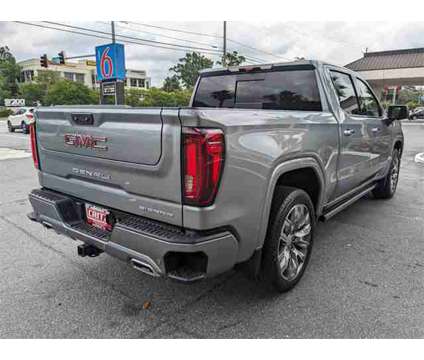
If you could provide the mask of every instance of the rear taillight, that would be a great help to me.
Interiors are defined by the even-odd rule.
[[[207,206],[212,204],[216,195],[223,167],[225,150],[224,137],[223,131],[219,129],[201,128],[183,128],[182,142],[183,148],[183,199],[185,204],[197,206]]]
[[[39,160],[38,155],[37,145],[36,138],[36,133],[35,122],[34,122],[29,125],[30,133],[30,137],[32,156],[35,168],[39,170],[40,168]]]

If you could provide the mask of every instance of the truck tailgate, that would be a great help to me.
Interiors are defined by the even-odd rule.
[[[36,131],[41,170],[40,181],[42,186],[74,196],[90,202],[175,224],[182,225],[181,216],[181,193],[180,148],[181,126],[178,116],[178,109],[144,108],[139,109],[122,107],[93,106],[91,107],[61,107],[39,108],[36,113]]]

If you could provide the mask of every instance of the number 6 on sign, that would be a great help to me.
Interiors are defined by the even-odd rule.
[[[106,47],[103,51],[100,64],[102,77],[106,79],[112,78],[111,77],[113,73],[113,61],[111,57],[108,54],[110,50],[110,47]]]
[[[125,70],[125,61],[124,46],[121,44],[114,43],[112,44],[108,44],[96,47],[96,61],[97,79],[98,81],[111,80],[124,80],[126,71]]]

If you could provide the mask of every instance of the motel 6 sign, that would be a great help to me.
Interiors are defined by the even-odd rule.
[[[96,47],[96,59],[97,79],[98,81],[117,80],[124,80],[126,75],[125,66],[125,62],[124,45],[116,43],[102,45]]]

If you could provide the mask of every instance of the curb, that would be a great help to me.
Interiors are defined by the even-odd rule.
[[[415,120],[413,121],[403,121],[402,124],[405,125],[424,124],[424,121],[420,120]]]
[[[420,153],[416,154],[416,155],[414,159],[414,161],[418,163],[423,163],[424,165],[424,153]]]

